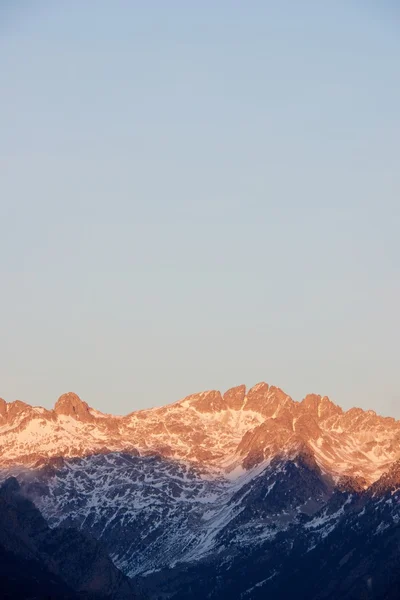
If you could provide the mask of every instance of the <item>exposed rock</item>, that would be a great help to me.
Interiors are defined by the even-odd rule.
[[[75,419],[86,422],[90,422],[94,420],[94,418],[90,412],[90,408],[88,404],[80,399],[75,393],[70,392],[62,395],[57,401],[54,408],[55,414],[60,415],[70,416]]]
[[[198,411],[202,413],[208,413],[219,412],[227,408],[227,404],[219,391],[211,390],[213,391],[207,391],[200,394],[193,395],[186,399],[190,404],[193,407]]]
[[[0,420],[2,420],[6,417],[7,411],[7,404],[4,399],[0,398]]]
[[[192,395],[172,405],[130,413],[123,417],[104,414],[91,408],[75,394],[71,392],[60,396],[53,411],[31,406],[19,401],[8,404],[0,401],[0,417],[2,424],[0,435],[0,465],[24,464],[29,465],[44,464],[50,458],[56,456],[73,457],[115,451],[148,453],[157,452],[171,458],[186,460],[210,467],[229,470],[231,464],[253,465],[260,460],[266,460],[283,450],[289,455],[298,443],[307,443],[321,467],[339,477],[358,477],[370,483],[378,479],[400,456],[400,423],[394,419],[381,417],[372,412],[356,408],[345,412],[326,397],[310,394],[300,402],[295,402],[280,388],[260,382],[247,392],[244,385],[229,389],[223,394],[214,390]]]
[[[241,385],[236,387],[231,388],[224,393],[223,398],[225,403],[228,408],[235,410],[241,410],[245,401],[246,389],[245,385]]]

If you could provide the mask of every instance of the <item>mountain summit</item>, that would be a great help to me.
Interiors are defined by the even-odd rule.
[[[72,392],[69,392],[62,395],[57,401],[54,408],[54,412],[58,415],[63,415],[72,417],[78,420],[88,422],[93,421],[93,417],[90,411],[89,405],[81,400],[78,395]]]
[[[344,411],[325,396],[310,394],[300,402],[295,401],[279,388],[262,382],[247,390],[243,384],[223,393],[213,390],[191,395],[173,404],[119,416],[104,414],[92,408],[71,391],[58,398],[53,411],[16,401],[11,403],[0,401],[0,444],[2,449],[0,467],[15,464],[34,466],[56,457],[71,458],[113,452],[129,452],[144,455],[157,454],[166,458],[183,461],[212,470],[217,473],[231,473],[239,468],[248,469],[283,454],[290,456],[305,447],[322,470],[336,477],[350,477],[369,484],[377,480],[400,456],[400,422],[357,408]]]

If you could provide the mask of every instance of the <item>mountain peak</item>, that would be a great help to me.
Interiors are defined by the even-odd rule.
[[[283,408],[290,410],[294,402],[284,391],[277,387],[271,386],[264,382],[260,382],[250,389],[247,395],[246,410],[252,410],[261,414],[265,417],[271,417],[278,414]]]
[[[78,395],[72,392],[68,392],[60,396],[55,405],[54,412],[58,415],[63,415],[72,417],[77,420],[84,421],[92,421],[93,417],[90,412],[90,408],[88,404],[80,399]]]
[[[18,422],[25,417],[31,414],[33,410],[32,406],[24,402],[19,400],[12,401],[14,402],[7,403],[0,408],[0,412],[7,421],[9,423]]]
[[[341,407],[335,404],[326,396],[322,396],[315,394],[309,394],[301,401],[300,405],[308,412],[306,413],[312,414],[314,418],[323,419],[336,415],[344,414]]]
[[[216,390],[208,390],[203,392],[191,395],[184,399],[182,402],[184,405],[187,404],[194,408],[201,413],[210,413],[219,412],[224,409],[226,409],[226,405],[220,392]]]
[[[226,403],[227,407],[236,410],[240,410],[242,407],[245,400],[246,392],[246,385],[240,385],[229,389],[223,394],[223,398]]]
[[[7,404],[5,400],[1,398],[0,399],[0,418],[4,418],[6,416],[7,410]]]

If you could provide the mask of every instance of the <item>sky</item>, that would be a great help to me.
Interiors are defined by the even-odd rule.
[[[118,414],[175,401],[191,393],[265,381],[281,387],[297,401],[310,392],[326,395],[346,409],[356,405],[400,418],[399,342],[400,336],[400,10],[396,2],[293,0],[209,1],[39,0],[35,2],[2,0],[0,16],[0,397],[51,407],[62,392],[73,391],[97,409]]]

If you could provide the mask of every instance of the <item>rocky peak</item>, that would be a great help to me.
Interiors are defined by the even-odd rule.
[[[316,420],[323,419],[321,420],[331,417],[331,416],[343,414],[343,410],[338,406],[333,403],[327,396],[322,396],[314,394],[309,394],[304,398],[300,404],[300,407],[308,414],[312,415]]]
[[[231,388],[224,393],[223,399],[226,404],[228,408],[235,410],[240,410],[242,407],[245,399],[246,391],[246,385],[241,385],[236,387]]]
[[[1,398],[0,399],[0,419],[3,418],[5,418],[7,413],[7,404],[5,400]]]
[[[58,415],[62,415],[69,416],[77,420],[88,422],[94,420],[94,418],[90,412],[90,408],[88,404],[80,399],[78,395],[72,392],[68,392],[60,396],[55,405],[54,412]]]
[[[302,407],[306,411],[314,415],[314,416],[318,414],[318,408],[321,401],[321,396],[313,393],[314,394],[308,394],[300,403]]]
[[[17,420],[18,421],[33,412],[33,408],[29,405],[19,400],[17,400],[7,404],[6,409],[6,417],[8,423],[13,423]]]
[[[261,413],[264,417],[270,417],[274,415],[278,409],[284,406],[287,410],[290,404],[294,404],[291,398],[279,388],[274,386],[269,386],[266,382],[261,382],[252,387],[247,394],[247,400],[245,405],[245,409]]]
[[[343,409],[339,406],[333,403],[327,396],[322,396],[320,403],[320,413],[322,418],[326,418],[335,415],[339,415],[343,414]]]
[[[227,403],[223,398],[220,392],[215,390],[211,390],[196,394],[192,395],[184,399],[183,403],[187,402],[191,406],[199,412],[205,413],[209,413],[218,412],[227,408]]]
[[[257,412],[259,411],[261,407],[265,407],[267,405],[269,398],[269,385],[264,382],[260,382],[254,386],[248,391],[247,396],[246,407],[245,405],[246,410],[253,410]]]
[[[388,431],[397,430],[399,429],[399,422],[389,417],[384,417],[378,416],[373,410],[365,411],[361,408],[355,407],[344,412],[340,419],[340,424],[343,428],[343,429],[352,433],[361,432],[367,430],[372,430],[382,428]]]

